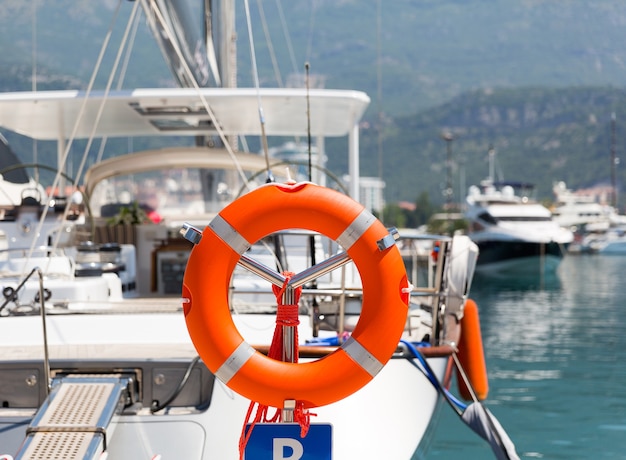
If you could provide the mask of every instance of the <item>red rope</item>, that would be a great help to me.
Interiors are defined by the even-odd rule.
[[[282,287],[272,286],[273,292],[277,300],[277,312],[276,325],[271,345],[267,357],[278,360],[282,360],[284,350],[283,335],[283,326],[294,326],[294,362],[298,362],[298,333],[297,328],[299,324],[298,305],[302,289],[301,287],[296,288],[293,294],[293,303],[284,304],[284,297],[288,284],[294,273],[290,272],[284,272],[285,280]],[[282,411],[277,408],[273,416],[268,416],[268,406],[251,401],[245,418],[239,445],[240,460],[243,460],[245,448],[256,423],[275,423],[281,421]],[[304,409],[304,403],[297,400],[294,412],[294,421],[301,426],[301,437],[306,437],[310,424],[310,417],[315,415]],[[252,421],[250,419],[256,405],[256,412]],[[250,428],[246,431],[246,426],[250,422]]]

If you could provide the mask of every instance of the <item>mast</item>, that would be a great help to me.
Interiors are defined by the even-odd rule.
[[[616,178],[615,170],[616,166],[616,154],[615,150],[616,144],[616,116],[614,112],[611,115],[611,137],[610,158],[611,190],[611,205],[613,208],[617,208],[617,201]]]
[[[208,12],[213,3],[213,10],[211,16],[217,18],[216,30],[217,36],[215,37],[219,72],[221,77],[222,87],[226,87],[233,88],[237,86],[237,69],[235,15],[234,2],[231,0],[225,0],[218,2],[213,2],[210,0],[205,0],[205,7]]]
[[[382,78],[381,35],[381,0],[377,0],[377,80],[377,97],[378,119],[377,139],[378,153],[378,177],[381,181],[383,177],[383,161],[382,128],[383,123],[382,100]]]
[[[154,38],[159,46],[165,59],[180,87],[192,88],[196,86],[203,87],[222,86],[215,50],[213,36],[213,15],[211,9],[212,2],[208,0],[199,5],[192,0],[180,0],[176,2],[169,2],[165,0],[144,0],[142,3]]]
[[[490,182],[494,182],[495,180],[495,151],[494,146],[490,145],[488,150],[489,168],[489,178]]]

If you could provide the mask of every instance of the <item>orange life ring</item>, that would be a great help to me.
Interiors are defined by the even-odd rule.
[[[389,235],[388,229],[360,204],[340,193],[311,183],[292,184],[266,184],[241,197],[223,209],[203,231],[201,240],[191,251],[183,281],[183,296],[188,299],[183,308],[189,333],[199,354],[209,369],[234,391],[253,401],[272,407],[283,407],[285,400],[303,401],[305,408],[327,405],[352,394],[371,380],[383,367],[395,351],[404,328],[408,311],[409,286],[402,258],[394,244],[381,251],[376,243]],[[269,358],[257,351],[243,339],[232,320],[228,300],[229,285],[233,271],[241,256],[251,245],[269,234],[291,228],[305,229],[320,233],[338,242],[347,252],[359,271],[363,287],[363,303],[359,321],[349,339],[334,352],[319,360],[302,363],[286,363]]]
[[[462,367],[478,399],[483,400],[487,398],[489,389],[488,378],[481,333],[479,317],[477,304],[472,299],[468,299],[465,304],[463,316],[461,320],[461,335],[458,347],[458,357]],[[471,394],[461,375],[457,374],[457,378],[458,388],[461,395],[465,400],[472,400]]]

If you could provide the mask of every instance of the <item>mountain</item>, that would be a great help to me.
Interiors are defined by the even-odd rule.
[[[411,114],[442,103],[463,92],[479,88],[543,86],[557,87],[578,86],[624,86],[626,82],[626,10],[622,0],[588,0],[584,2],[541,0],[397,0],[390,2],[379,0],[278,0],[274,2],[250,2],[255,48],[261,83],[266,86],[276,85],[279,77],[284,83],[290,73],[303,73],[305,61],[310,63],[312,73],[324,76],[326,87],[361,89],[372,95],[372,113],[381,110],[391,116]],[[32,64],[33,53],[33,24],[36,24],[36,55],[40,66],[88,81],[117,0],[64,0],[25,2],[18,0],[4,0],[0,13],[0,41],[3,51],[3,66]],[[141,24],[126,79],[126,87],[139,86],[172,85],[173,81],[145,24]],[[236,0],[240,87],[252,85],[248,39],[243,0]],[[119,16],[127,17],[135,2],[122,1]],[[270,49],[276,54],[277,70],[272,65]],[[120,20],[116,28],[120,29],[125,22]],[[381,88],[378,92],[379,71]]]
[[[53,80],[58,88],[85,88],[96,65],[102,44],[110,27],[112,27],[111,41],[103,57],[102,69],[110,69],[114,61],[121,36],[134,2],[109,0],[92,1],[88,0],[41,0],[30,2],[15,0],[3,0],[0,10],[0,47],[3,51],[0,81],[0,90],[31,90],[32,84],[33,62],[36,62],[37,88],[50,90],[48,82]],[[173,86],[174,82],[143,18],[143,22],[137,30],[132,57],[125,75],[125,87]],[[22,78],[21,87],[7,87],[5,74]],[[98,75],[96,86],[103,88],[110,76],[103,72]],[[120,6],[116,23],[112,26],[110,21],[119,2]]]
[[[378,175],[377,165],[382,164],[382,174],[387,183],[386,196],[387,201],[409,200],[413,202],[425,190],[434,202],[444,203],[443,192],[447,179],[447,145],[441,134],[451,132],[451,180],[454,192],[454,203],[464,198],[467,187],[478,183],[489,175],[488,152],[492,146],[496,153],[496,179],[534,183],[538,199],[553,199],[552,186],[554,181],[565,181],[570,189],[610,183],[611,115],[616,114],[617,126],[615,136],[617,156],[623,155],[626,138],[625,122],[626,90],[608,87],[574,87],[561,89],[533,87],[527,88],[480,90],[466,92],[441,105],[410,116],[399,117],[382,126],[382,162],[379,161],[379,135],[377,126],[365,129],[361,138],[362,174]],[[617,166],[617,187],[623,187],[626,177],[624,169]]]
[[[364,89],[373,98],[371,113],[381,111],[391,116],[412,114],[426,108],[438,105],[465,91],[484,88],[543,86],[550,87],[624,85],[626,80],[626,9],[622,0],[555,1],[551,0],[340,0],[294,0],[282,3],[300,73],[306,60],[311,63],[312,72],[325,75],[327,87]],[[278,13],[270,9],[269,2],[251,2],[253,10],[258,3],[264,5],[267,24],[277,56],[287,56]],[[270,63],[259,23],[255,30],[259,63]],[[240,39],[241,76],[244,83],[250,74],[244,62],[249,62],[247,43]],[[271,67],[260,67],[269,83]],[[294,71],[293,66],[282,66],[283,74]],[[244,28],[240,26],[240,38],[248,39]],[[289,64],[290,59],[278,59],[280,63]],[[238,15],[243,27],[244,15]]]
[[[626,81],[626,11],[621,0],[593,0],[577,2],[546,0],[406,0],[292,0],[288,2],[250,2],[259,79],[263,86],[273,86],[303,72],[305,62],[309,62],[316,80],[331,88],[352,88],[366,91],[372,98],[362,136],[362,174],[381,175],[387,181],[386,200],[413,200],[425,189],[434,201],[442,202],[441,189],[446,180],[446,146],[440,134],[450,129],[457,138],[451,143],[454,184],[474,184],[487,175],[486,152],[492,143],[505,178],[537,182],[540,197],[551,197],[552,180],[565,180],[571,188],[605,181],[609,175],[609,117],[615,111],[618,117],[618,151],[624,140],[619,127],[626,114],[620,113]],[[32,60],[37,60],[38,89],[86,87],[117,1],[67,0],[29,2],[4,0],[0,13],[0,42],[3,52],[3,65],[0,69],[0,90],[31,89]],[[174,86],[173,80],[145,24],[140,24],[125,79],[125,87]],[[243,2],[237,1],[239,86],[251,86],[250,55]],[[344,159],[331,156],[330,168],[343,173]],[[120,2],[120,17],[127,16],[136,2]],[[105,54],[103,68],[115,58],[113,50]],[[96,83],[102,87],[109,75],[99,75]],[[618,167],[618,184],[624,179]],[[455,185],[455,197],[462,195]]]

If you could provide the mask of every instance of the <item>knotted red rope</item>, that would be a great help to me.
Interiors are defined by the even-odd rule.
[[[295,275],[291,272],[284,272],[285,280],[282,287],[272,286],[273,292],[277,300],[277,313],[275,330],[268,354],[268,357],[278,360],[282,360],[284,352],[283,327],[288,326],[294,327],[293,342],[293,354],[294,362],[298,362],[298,333],[297,328],[299,324],[298,305],[302,290],[301,286],[295,289],[290,303],[284,303],[290,279]],[[281,409],[277,408],[274,414],[270,417],[268,416],[269,406],[263,405],[251,400],[246,416],[239,444],[240,460],[242,460],[246,445],[252,433],[255,423],[266,423],[281,422]],[[304,409],[303,402],[297,401],[294,413],[294,421],[301,426],[301,437],[306,436],[310,425],[310,416],[315,415]],[[257,407],[256,413],[252,421],[249,420],[256,405]],[[250,422],[250,428],[246,433],[246,426]]]

